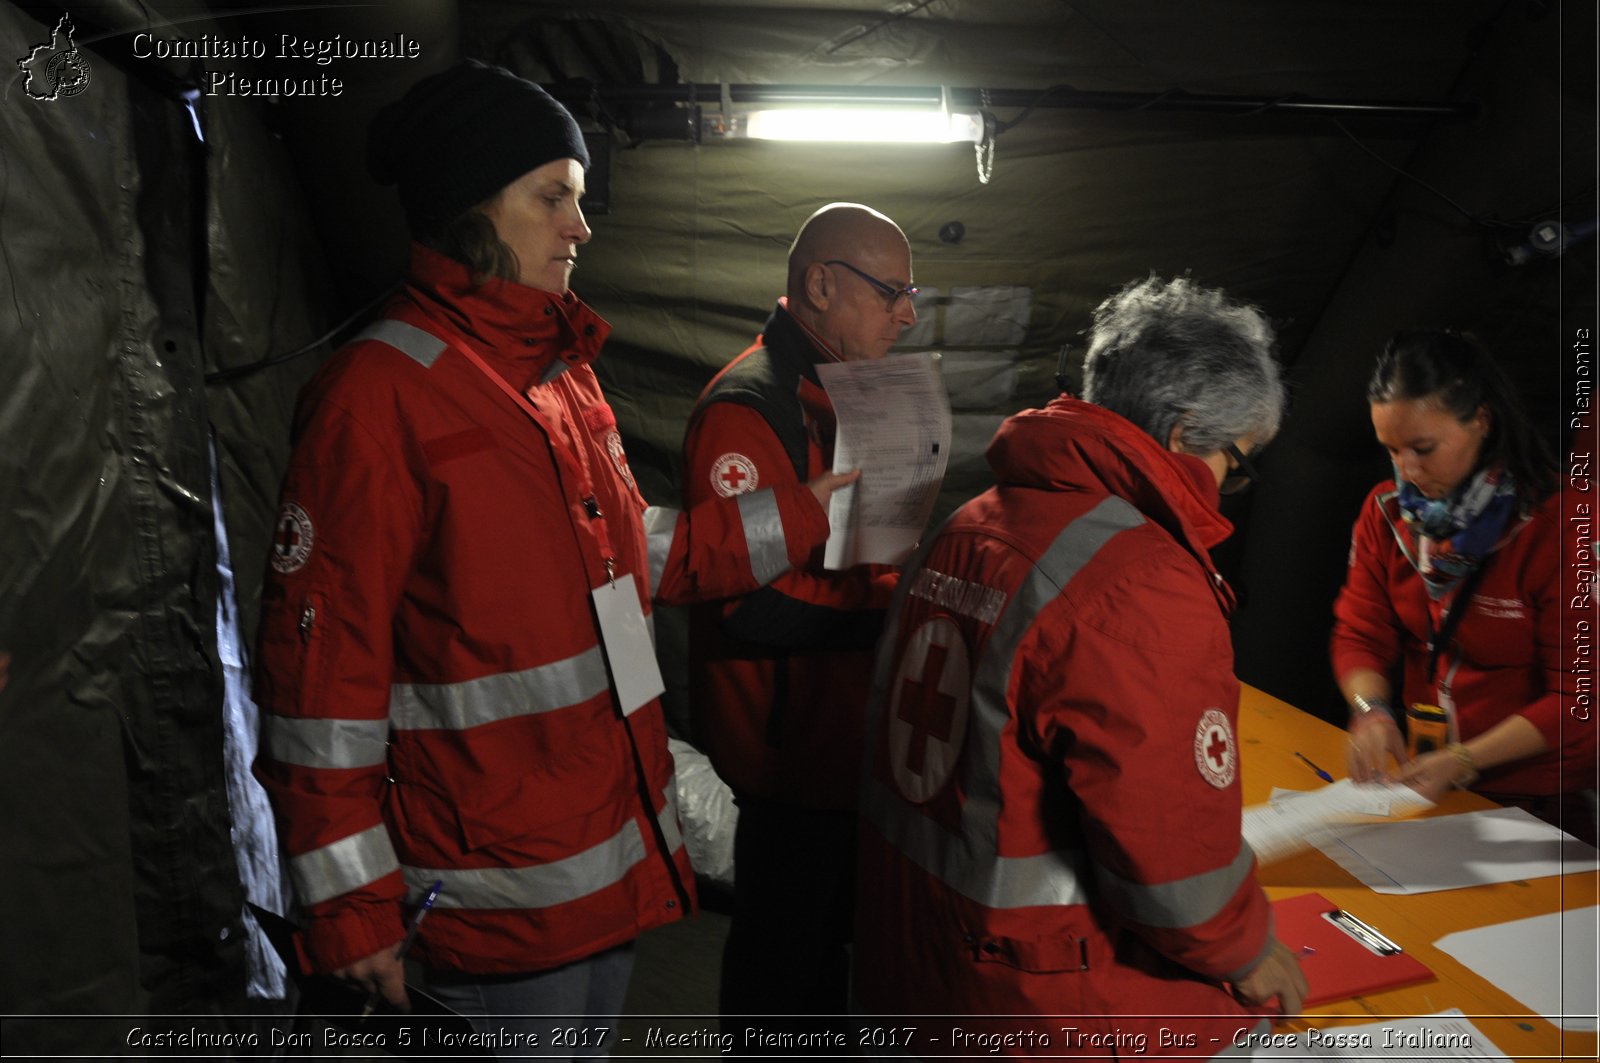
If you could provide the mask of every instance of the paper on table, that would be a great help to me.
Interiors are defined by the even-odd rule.
[[[1394,783],[1357,784],[1346,778],[1313,791],[1274,790],[1270,802],[1244,809],[1242,824],[1243,836],[1262,864],[1285,858],[1310,847],[1331,832],[1332,828],[1374,816],[1400,816],[1413,814],[1434,805],[1408,787]]]
[[[1313,841],[1317,848],[1374,891],[1387,894],[1419,893],[1593,870],[1600,856],[1593,847],[1513,806],[1412,821],[1337,828]]]
[[[1590,906],[1449,934],[1435,942],[1435,946],[1524,1004],[1528,1009],[1571,1031],[1596,1031],[1600,1000],[1597,996],[1596,958],[1600,947],[1600,907]]]
[[[1286,1051],[1274,1045],[1270,1052],[1257,1053],[1270,1058],[1371,1060],[1375,1058],[1403,1059],[1410,1063],[1440,1063],[1465,1059],[1510,1062],[1510,1058],[1456,1008],[1426,1016],[1390,1019],[1368,1024],[1332,1026],[1286,1035]]]
[[[824,567],[841,569],[864,563],[899,564],[914,550],[936,501],[949,456],[952,412],[933,354],[924,352],[868,361],[825,363],[816,367],[837,417],[833,471],[863,470],[860,481],[833,494],[830,509],[832,531],[825,547]]]

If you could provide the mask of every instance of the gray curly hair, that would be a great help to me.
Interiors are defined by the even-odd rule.
[[[1130,420],[1164,445],[1181,420],[1183,449],[1194,454],[1208,454],[1246,436],[1263,445],[1279,431],[1287,395],[1275,357],[1275,333],[1265,317],[1253,306],[1233,301],[1222,290],[1203,288],[1184,276],[1164,281],[1153,275],[1144,281],[1130,283],[1097,307],[1083,369],[1083,397]]]

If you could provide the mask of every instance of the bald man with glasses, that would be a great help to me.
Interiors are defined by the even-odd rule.
[[[862,748],[862,723],[874,648],[896,576],[891,566],[860,566],[844,571],[824,571],[819,549],[808,562],[753,593],[696,607],[689,636],[693,735],[737,797],[734,915],[723,959],[720,1009],[727,1015],[839,1014],[847,1011],[848,953],[853,911],[856,789]],[[832,466],[835,420],[815,367],[822,362],[882,359],[916,320],[910,247],[902,230],[885,215],[859,204],[835,203],[819,209],[803,224],[789,251],[786,293],[778,302],[757,341],[713,378],[696,405],[685,443],[685,501],[740,495],[779,483],[807,480]]]

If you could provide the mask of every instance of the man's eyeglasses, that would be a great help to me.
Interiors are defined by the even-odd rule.
[[[897,288],[873,276],[844,260],[827,260],[822,264],[842,266],[866,281],[884,297],[886,302],[886,310],[893,311],[902,297],[914,299],[921,289],[914,286]]]
[[[1243,491],[1259,478],[1259,472],[1254,462],[1230,442],[1223,449],[1233,462],[1219,487],[1220,493],[1230,495]]]

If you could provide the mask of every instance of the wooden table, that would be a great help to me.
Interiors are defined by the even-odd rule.
[[[1291,1030],[1372,1022],[1383,1017],[1411,1017],[1459,1007],[1501,1050],[1518,1059],[1595,1059],[1597,1034],[1562,1031],[1433,945],[1447,933],[1600,904],[1600,873],[1590,872],[1412,895],[1375,894],[1316,849],[1260,868],[1260,882],[1273,900],[1315,890],[1337,905],[1352,910],[1396,940],[1437,975],[1436,981],[1310,1008],[1311,1019],[1291,1020],[1277,1028]],[[1274,786],[1302,790],[1323,785],[1295,754],[1298,750],[1336,778],[1345,776],[1345,732],[1262,692],[1246,686],[1240,701],[1240,733],[1243,795],[1246,805],[1265,802]],[[1496,807],[1492,801],[1458,790],[1446,796],[1429,816]],[[1395,1056],[1432,1054],[1421,1050],[1395,1050]]]

